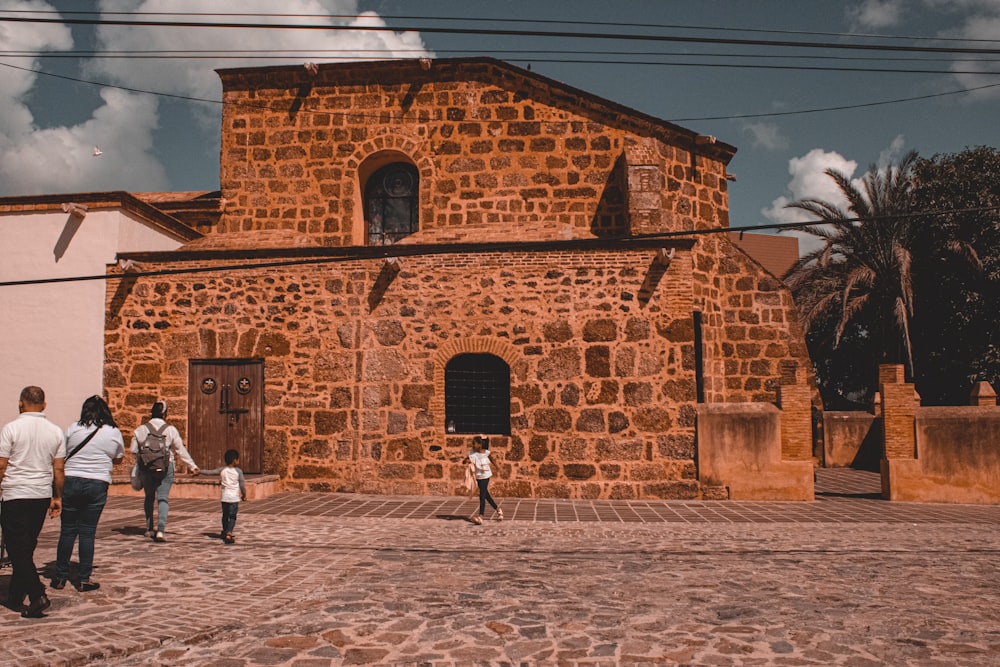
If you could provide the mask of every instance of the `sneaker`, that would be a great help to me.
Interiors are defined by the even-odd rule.
[[[40,618],[43,616],[42,612],[49,608],[52,604],[46,594],[42,593],[36,600],[32,600],[29,604],[21,613],[22,617],[29,618]]]
[[[498,508],[495,515],[495,520],[500,521],[504,520],[504,516],[502,510]]]
[[[479,515],[473,515],[470,519],[472,522],[478,525],[482,525],[483,521],[481,516]]]
[[[226,544],[234,544],[236,540],[235,541],[235,537],[231,534],[226,534],[223,539]]]
[[[155,534],[155,532],[151,529],[147,529],[144,534],[145,537],[150,539],[154,538]]]
[[[164,533],[161,531],[157,531],[155,534],[154,538],[153,538],[155,542],[161,542],[161,543],[166,541],[165,538]]]
[[[57,578],[53,578],[50,584],[51,588],[58,590],[60,590],[64,588],[67,582],[66,579]]]
[[[74,584],[74,586],[78,592],[88,592],[100,589],[100,585],[98,582],[88,581],[85,582],[81,582]]]

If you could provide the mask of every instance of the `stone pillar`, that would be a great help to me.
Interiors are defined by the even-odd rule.
[[[881,463],[882,485],[882,494],[885,499],[892,499],[896,495],[893,488],[898,472],[910,471],[916,463],[916,439],[915,426],[916,410],[919,404],[913,383],[905,383],[904,367],[900,365],[879,365],[879,383],[882,400],[883,435],[883,457]]]
[[[994,389],[988,382],[980,381],[974,387],[970,395],[970,404],[974,406],[983,407],[993,407],[997,405],[997,395]]]
[[[811,390],[806,381],[805,372],[797,366],[787,372],[783,367],[781,375],[781,383],[777,390],[777,401],[781,411],[780,423],[781,441],[781,459],[787,461],[803,461],[812,459],[812,435]]]

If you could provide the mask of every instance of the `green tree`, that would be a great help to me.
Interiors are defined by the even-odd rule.
[[[914,309],[913,252],[917,221],[912,215],[912,173],[919,156],[912,151],[895,164],[882,168],[872,165],[857,184],[846,174],[832,169],[826,172],[844,196],[846,208],[837,203],[808,198],[787,205],[817,217],[824,225],[806,228],[807,232],[823,240],[823,246],[801,257],[784,278],[792,290],[814,361],[825,404],[833,406],[845,398],[866,404],[876,389],[878,363],[904,363],[912,374],[914,364],[911,325]]]
[[[915,353],[920,360],[915,377],[918,391],[927,404],[966,404],[973,383],[984,379],[1000,389],[1000,212],[994,208],[1000,206],[1000,151],[990,147],[979,147],[952,154],[941,154],[918,162],[914,169],[913,209],[928,214],[922,219],[918,253],[923,268],[916,281]]]

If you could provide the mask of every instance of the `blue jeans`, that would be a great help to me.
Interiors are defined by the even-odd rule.
[[[88,582],[92,575],[96,529],[108,496],[108,483],[103,481],[77,477],[66,477],[63,490],[60,537],[58,542],[56,566],[56,579],[70,579],[70,560],[75,542],[79,539],[78,555],[79,559],[78,579],[82,582]]]
[[[224,536],[233,532],[235,527],[239,506],[239,502],[221,502],[222,512],[222,534]]]
[[[141,471],[145,496],[144,503],[144,510],[147,530],[153,530],[153,511],[154,501],[157,505],[157,531],[164,533],[167,521],[169,509],[169,494],[174,478],[174,464],[170,463],[166,474],[158,483],[155,477],[142,470]]]

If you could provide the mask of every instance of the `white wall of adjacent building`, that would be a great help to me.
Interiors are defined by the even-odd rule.
[[[46,391],[48,418],[64,428],[77,419],[84,398],[103,392],[104,334],[106,283],[102,279],[17,286],[0,286],[0,425],[16,418],[18,396],[23,386],[38,385]],[[50,211],[0,214],[0,282],[86,276],[103,276],[119,252],[174,250],[183,242],[157,227],[119,209],[89,211],[82,220],[61,211]]]

